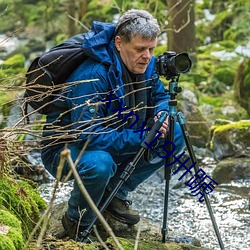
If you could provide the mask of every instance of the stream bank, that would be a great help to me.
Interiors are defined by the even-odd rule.
[[[250,250],[250,242],[249,233],[250,227],[249,223],[250,219],[249,194],[250,190],[250,180],[239,180],[217,186],[212,193],[208,195],[219,230],[224,244],[227,250]],[[218,243],[205,203],[200,203],[195,195],[194,197],[184,184],[185,180],[179,182],[177,174],[172,177],[170,182],[168,227],[170,231],[170,235],[175,239],[195,238],[199,240],[202,246],[216,250],[220,250]],[[133,202],[132,208],[138,210],[142,218],[145,218],[158,228],[158,234],[161,234],[162,220],[164,204],[164,199],[165,181],[161,170],[138,187],[138,189],[130,194],[130,198]],[[72,182],[68,182],[59,188],[55,202],[57,204],[68,200],[72,186]],[[207,174],[211,176],[216,163],[210,156],[202,159],[201,167]],[[50,198],[51,192],[53,188],[53,182],[42,184],[39,189],[42,196],[47,202]]]

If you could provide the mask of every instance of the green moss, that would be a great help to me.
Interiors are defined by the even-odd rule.
[[[121,238],[119,238],[119,241],[122,246],[123,246],[124,250],[129,250],[134,249],[134,240],[127,239]],[[147,248],[145,248],[143,249],[147,250]]]
[[[23,237],[22,234],[21,224],[19,220],[12,214],[9,211],[1,209],[0,212],[0,224],[10,227],[8,230],[8,233],[5,235],[0,235],[5,237],[0,237],[0,249],[21,249],[24,243]]]
[[[173,250],[183,250],[183,248],[175,243],[168,243],[167,246],[168,244],[168,248],[166,249]]]
[[[90,244],[85,246],[84,247],[85,250],[97,250],[100,248],[98,246],[94,246],[96,245],[92,243],[90,246]]]
[[[23,68],[25,63],[25,58],[23,54],[18,54],[14,55],[3,62],[2,67],[3,71],[4,69],[8,69],[12,67],[19,68]]]
[[[22,54],[16,54],[6,60],[1,64],[0,83],[1,85],[16,86],[20,86],[25,80],[25,71],[26,73],[25,66],[25,56]]]
[[[160,45],[156,47],[154,51],[154,55],[157,57],[167,51],[167,46],[165,45]]]
[[[7,250],[16,250],[15,246],[12,240],[6,235],[1,235],[0,233],[0,249]]]
[[[180,243],[171,242],[163,243],[160,241],[150,240],[146,241],[148,240],[140,241],[139,239],[138,249],[141,250],[153,250],[151,249],[158,250],[194,250],[205,249],[203,248],[202,248],[191,245]],[[129,239],[119,238],[118,239],[124,250],[133,250],[134,248],[135,242],[133,239]],[[110,243],[113,245],[113,240],[110,238],[105,242]]]
[[[232,123],[231,121],[223,118],[221,119],[216,119],[215,124],[216,125],[226,125]],[[214,127],[216,127],[215,125]]]
[[[15,217],[17,216],[15,216],[6,210],[2,209],[0,209],[0,221],[4,224],[11,227],[16,228],[16,229],[21,230],[21,225],[20,221]]]
[[[237,45],[234,40],[222,40],[224,41],[220,41],[217,43],[227,51],[230,52],[234,51]]]
[[[11,91],[0,91],[0,105],[1,111],[3,106],[3,105],[10,101],[15,99],[16,97],[16,93],[15,93]],[[7,105],[11,106],[10,104]]]
[[[55,41],[56,45],[60,45],[58,44],[62,43],[67,39],[68,39],[67,35],[65,34],[60,34],[56,36]]]
[[[229,130],[234,129],[240,130],[242,129],[249,128],[250,126],[250,121],[241,121],[237,122],[224,125],[219,125],[215,126],[214,133],[224,132]]]
[[[205,93],[198,93],[199,105],[206,104],[213,106],[213,111],[212,113],[207,115],[207,119],[208,118],[213,121],[220,118],[223,119],[227,119],[233,121],[237,121],[242,120],[250,118],[249,117],[246,110],[242,107],[240,105],[237,101],[232,91],[227,91],[221,95],[211,96]],[[235,112],[232,111],[225,114],[225,109],[223,109],[227,106],[229,106],[234,108]]]
[[[16,249],[21,249],[24,244],[24,240],[22,235],[22,231],[20,230],[21,231],[16,231],[16,229],[12,228],[11,228],[7,236],[11,239]]]
[[[250,129],[250,120],[242,120],[244,121],[233,122],[228,124],[222,125],[215,125],[211,127],[210,132],[210,142],[209,146],[212,151],[214,148],[214,142],[215,138],[223,144],[227,144],[229,148],[228,151],[231,147],[232,153],[235,141],[238,141],[244,143],[245,141],[246,145],[250,140],[250,132],[249,127]],[[230,136],[226,136],[232,132],[233,130],[235,135],[235,139],[234,143],[230,142]],[[244,132],[248,130],[249,132]]]
[[[233,69],[231,69],[227,67],[223,67],[216,69],[214,72],[214,79],[216,79],[221,82],[229,86],[232,86],[234,82],[235,74],[235,70]]]
[[[45,201],[41,198],[37,191],[28,183],[22,180],[15,180],[7,176],[3,176],[5,177],[0,179],[0,206],[3,206],[16,216],[21,222],[23,232],[25,239],[33,229],[35,224],[39,220],[41,213],[40,215],[41,210],[45,210],[46,205]]]
[[[223,97],[219,96],[217,97],[213,97],[206,95],[200,95],[199,99],[200,103],[204,103],[209,104],[215,107],[219,107],[220,108],[224,102],[224,101]]]

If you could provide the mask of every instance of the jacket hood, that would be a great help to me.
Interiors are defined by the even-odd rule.
[[[113,53],[114,43],[113,39],[115,34],[115,24],[111,23],[107,23],[94,21],[92,27],[90,31],[86,33],[83,42],[83,48],[85,51],[86,55],[95,60],[105,64],[111,65],[112,63],[112,58],[111,60]]]

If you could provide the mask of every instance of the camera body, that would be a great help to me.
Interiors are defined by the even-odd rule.
[[[156,62],[156,66],[157,72],[160,76],[165,76],[168,80],[178,76],[182,73],[187,73],[190,69],[192,65],[192,62],[190,58],[187,53],[183,53],[177,54],[173,51],[169,51],[165,52],[157,58]]]

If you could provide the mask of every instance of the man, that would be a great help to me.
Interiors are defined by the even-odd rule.
[[[92,29],[86,34],[83,44],[88,58],[75,70],[68,80],[68,88],[62,92],[62,97],[55,102],[53,111],[47,116],[47,124],[44,130],[44,148],[42,152],[42,159],[47,170],[55,177],[61,152],[66,142],[74,162],[77,158],[77,170],[85,186],[96,205],[100,203],[116,185],[123,170],[136,154],[145,135],[134,131],[141,128],[150,117],[157,119],[161,111],[168,111],[168,104],[169,96],[166,92],[155,70],[155,59],[152,55],[157,43],[157,37],[160,31],[157,21],[152,15],[145,11],[139,10],[130,10],[123,14],[116,25],[109,23],[94,22]],[[129,178],[122,186],[106,210],[110,214],[118,220],[131,225],[138,223],[140,219],[139,214],[130,208],[131,203],[127,199],[128,193],[136,189],[136,187],[164,165],[165,158],[156,157],[161,145],[156,143],[155,150],[151,150],[151,159],[142,158]],[[71,238],[81,237],[81,232],[92,222],[94,215],[75,182],[68,204],[68,210],[62,220],[65,230]],[[175,131],[175,154],[180,153],[184,147],[184,143],[179,125],[176,122]],[[167,118],[160,130],[164,135],[167,131],[168,125]],[[68,174],[70,168],[66,162],[63,171],[63,177]],[[80,229],[78,233],[76,229],[80,219]],[[77,82],[83,80],[91,80],[87,82]],[[86,146],[85,151],[81,154],[82,149]],[[82,217],[81,212],[85,211]]]

